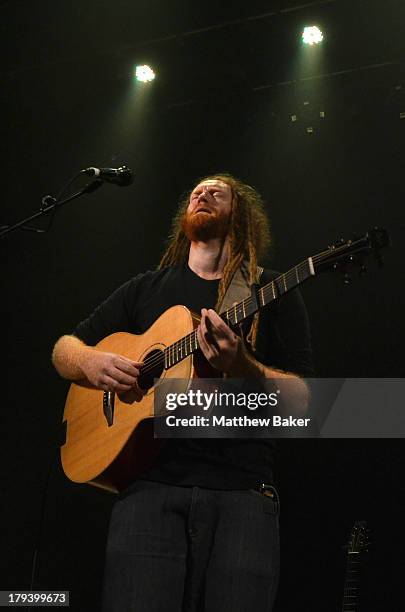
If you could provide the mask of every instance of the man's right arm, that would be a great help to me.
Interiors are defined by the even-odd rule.
[[[78,337],[70,335],[64,335],[56,342],[52,355],[52,361],[58,373],[64,378],[84,386],[89,386],[106,391],[115,391],[123,401],[130,403],[140,400],[144,394],[137,384],[141,363],[131,360],[124,356],[113,353],[103,352],[94,347],[86,345]]]

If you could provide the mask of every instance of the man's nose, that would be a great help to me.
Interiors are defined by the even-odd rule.
[[[206,200],[209,200],[211,195],[208,189],[209,188],[203,188],[203,190],[199,195],[198,199],[199,201],[201,197],[202,198]]]

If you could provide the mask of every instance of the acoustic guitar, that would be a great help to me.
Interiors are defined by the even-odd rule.
[[[167,309],[144,334],[138,335],[122,332],[115,333],[105,338],[96,345],[97,350],[120,354],[139,362],[143,362],[138,383],[147,392],[141,402],[130,405],[124,403],[113,393],[71,384],[67,398],[63,417],[65,440],[61,447],[62,466],[67,477],[75,482],[92,484],[114,492],[120,492],[151,464],[164,441],[154,439],[152,420],[160,408],[154,405],[155,380],[183,379],[186,385],[194,378],[208,375],[198,346],[197,329],[200,317],[183,306],[179,305]],[[364,259],[367,254],[374,253],[381,262],[380,249],[390,243],[387,231],[375,227],[362,237],[347,241],[341,240],[323,252],[308,258],[263,287],[254,286],[250,296],[224,312],[221,316],[226,323],[236,330],[241,323],[308,279],[325,270],[341,270],[348,283],[348,269],[352,264],[359,263],[361,272],[365,272]],[[187,391],[187,387],[177,392]]]

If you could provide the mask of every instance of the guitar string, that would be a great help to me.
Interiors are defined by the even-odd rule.
[[[150,360],[146,360],[144,365],[141,369],[141,375],[151,372],[159,365],[160,366],[165,363],[168,351],[168,356],[173,358],[172,366],[179,362],[184,358],[190,355],[185,354],[183,358],[183,352],[187,352],[189,346],[193,346],[192,352],[198,348],[197,332],[194,330],[182,338],[167,347],[158,355],[153,356]],[[263,299],[271,296],[275,299],[284,293],[280,293],[278,284],[285,282],[286,286],[294,276],[299,278],[299,271],[309,265],[308,258],[290,270],[280,275],[275,279],[263,287],[259,289]],[[230,315],[226,314],[234,312],[237,320],[239,314],[244,315],[244,308],[248,308],[254,301],[249,297],[238,304],[224,312],[229,323]],[[310,258],[315,263],[322,259],[326,259],[328,255],[337,256],[341,250],[347,250],[347,243],[341,247],[330,248]],[[351,250],[355,247],[356,241],[350,244]],[[301,279],[292,286],[288,290],[299,284]]]

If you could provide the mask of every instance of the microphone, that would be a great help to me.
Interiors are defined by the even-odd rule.
[[[100,180],[115,184],[121,186],[127,186],[133,183],[134,179],[134,175],[131,169],[126,166],[123,166],[116,169],[114,168],[104,168],[88,167],[81,172],[89,176],[94,176]]]

